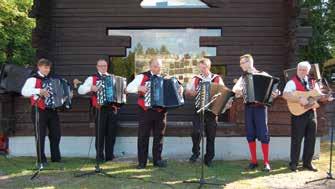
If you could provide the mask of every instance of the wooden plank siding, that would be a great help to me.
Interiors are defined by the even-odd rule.
[[[34,5],[31,14],[37,21],[37,26],[33,33],[33,44],[37,49],[37,58],[44,57],[50,58],[54,63],[54,72],[70,80],[77,78],[82,79],[95,72],[95,64],[98,57],[107,59],[113,56],[126,56],[126,51],[131,45],[131,36],[107,36],[107,29],[168,29],[191,28],[210,28],[222,30],[222,35],[217,37],[201,36],[199,47],[216,47],[217,56],[209,57],[215,65],[227,65],[227,75],[224,79],[225,83],[231,87],[234,79],[238,78],[241,73],[239,66],[239,56],[245,53],[250,53],[254,55],[256,67],[282,78],[282,70],[291,65],[290,61],[294,58],[292,42],[295,38],[289,30],[297,16],[295,7],[287,0],[202,0],[211,8],[179,9],[145,9],[140,6],[141,0],[52,0],[48,1],[34,0]],[[85,97],[80,97],[76,95],[73,101],[73,110],[60,114],[63,135],[89,136],[93,134],[93,129],[89,119],[89,99]],[[191,123],[193,111],[192,101],[187,101],[187,105],[180,109],[169,112],[167,135],[174,136],[188,136],[191,130]],[[283,99],[279,99],[270,110],[269,119],[271,134],[275,136],[286,136],[290,134],[289,121],[290,117]],[[231,112],[228,116],[236,119],[228,124],[220,124],[216,136],[244,136],[243,106],[241,100],[235,102]],[[121,127],[119,135],[136,136],[136,114],[137,108],[135,95],[128,97],[129,104],[125,105],[121,111]],[[15,114],[17,121],[17,130],[16,135],[32,135],[32,125],[30,119],[30,108],[27,99],[15,98]],[[309,28],[301,28],[298,35],[308,38],[310,32]],[[319,126],[320,134],[325,131],[321,121]]]

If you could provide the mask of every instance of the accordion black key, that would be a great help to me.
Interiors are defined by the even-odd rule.
[[[198,87],[196,90],[197,93],[195,99],[195,109],[198,110],[207,104],[212,100],[214,95],[218,95],[215,100],[209,106],[204,109],[207,111],[209,111],[216,115],[223,113],[226,111],[225,107],[228,102],[233,100],[235,95],[235,93],[233,92],[228,88],[221,84],[214,83],[210,82],[200,82]]]
[[[169,79],[157,76],[152,76],[149,81],[147,81],[145,85],[148,89],[148,90],[145,95],[145,106],[149,108],[153,108],[157,107],[164,108],[176,108],[181,106],[184,105],[184,99],[182,95],[178,92],[180,85],[177,79],[173,77]]]
[[[44,99],[45,104],[47,109],[48,108],[52,109],[56,108],[65,107],[66,109],[70,109],[72,104],[71,99],[72,101],[72,90],[70,85],[67,80],[59,78],[47,78],[49,79],[44,79],[42,82],[42,88],[48,91],[50,95]]]
[[[97,82],[97,86],[99,89],[97,93],[97,101],[99,105],[120,104],[125,104],[126,102],[126,96],[125,91],[127,84],[126,78],[118,76],[113,75],[109,75],[107,76],[102,76]]]
[[[268,105],[268,106],[272,104],[273,100],[272,96],[272,92],[277,91],[280,80],[279,78],[273,77],[268,75],[258,74],[250,74],[250,73],[242,76],[243,88],[243,93],[244,103],[248,104],[251,103],[258,103]]]

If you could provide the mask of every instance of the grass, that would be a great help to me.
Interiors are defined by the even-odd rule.
[[[0,188],[33,188],[72,189],[81,188],[85,189],[106,188],[128,189],[153,188],[181,188],[186,189],[197,188],[198,184],[186,184],[181,181],[186,180],[196,180],[200,175],[201,167],[199,163],[193,164],[183,161],[169,161],[168,167],[162,169],[154,167],[150,163],[147,169],[143,170],[136,170],[136,162],[127,162],[121,161],[104,163],[100,166],[111,176],[108,177],[97,175],[81,177],[78,178],[73,175],[86,171],[93,170],[94,163],[93,159],[74,158],[65,158],[63,163],[51,163],[46,169],[42,171],[38,179],[31,181],[30,177],[34,171],[32,169],[34,165],[34,158],[30,157],[20,157],[8,159],[0,156]],[[283,161],[275,161],[271,162],[273,171],[269,173],[264,173],[261,167],[253,171],[246,170],[247,161],[215,161],[213,168],[205,168],[205,175],[207,180],[211,182],[217,182],[227,184],[226,188],[305,188],[304,182],[310,180],[323,177],[328,169],[329,148],[327,143],[322,143],[320,159],[313,161],[320,171],[316,173],[302,170],[297,173],[292,173],[287,167],[287,162]],[[326,188],[331,185],[328,184],[324,185],[310,185],[312,188],[325,186]],[[206,186],[202,188],[221,188],[224,186]]]

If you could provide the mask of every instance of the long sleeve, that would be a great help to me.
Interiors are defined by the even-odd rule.
[[[137,93],[138,91],[138,87],[140,86],[144,76],[142,75],[144,74],[141,74],[137,75],[131,83],[129,83],[126,89],[127,92],[130,93]]]
[[[25,97],[29,97],[40,94],[40,89],[35,88],[36,82],[36,78],[32,77],[30,78],[28,78],[25,83],[21,91],[21,94]]]
[[[219,77],[219,84],[224,85],[225,85],[223,81],[222,77]]]
[[[242,77],[240,77],[234,86],[232,90],[234,92],[243,90],[242,81]]]
[[[91,88],[93,84],[93,77],[91,76],[89,77],[85,80],[84,84],[80,85],[78,89],[78,93],[81,95],[84,95],[90,92],[91,92]]]

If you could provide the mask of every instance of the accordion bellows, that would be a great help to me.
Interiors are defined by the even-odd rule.
[[[126,78],[118,76],[112,75],[108,75],[110,76],[102,76],[97,82],[97,86],[99,89],[97,93],[97,101],[99,105],[106,105],[115,103],[118,104],[125,104],[126,102],[126,97],[125,90],[127,85],[127,81]]]
[[[59,108],[63,106],[67,109],[70,109],[71,107],[72,102],[71,101],[72,97],[70,84],[65,79],[55,78],[49,78],[42,81],[42,88],[48,91],[50,95],[50,96],[45,98],[44,101],[47,108],[52,108],[50,109]]]
[[[210,82],[200,82],[198,87],[196,91],[197,91],[197,94],[195,98],[195,109],[198,110],[203,106],[207,104],[212,100],[214,95],[221,94],[212,102],[213,103],[206,108],[204,109],[207,111],[209,111],[216,115],[218,115],[222,113],[224,113],[226,104],[229,103],[227,102],[234,99],[235,93],[225,86],[224,85]]]
[[[250,74],[246,74],[242,77],[243,85],[243,93],[244,103],[248,104],[251,103],[259,103],[264,104],[269,106],[273,103],[272,92],[275,91],[278,87],[280,79],[269,75],[259,74],[252,74],[248,73]]]
[[[145,95],[145,106],[149,108],[153,108],[157,107],[164,108],[176,108],[181,106],[184,105],[184,99],[182,95],[178,92],[180,85],[177,79],[173,77],[169,79],[157,76],[152,76],[149,81],[146,82],[146,87],[149,89]]]

